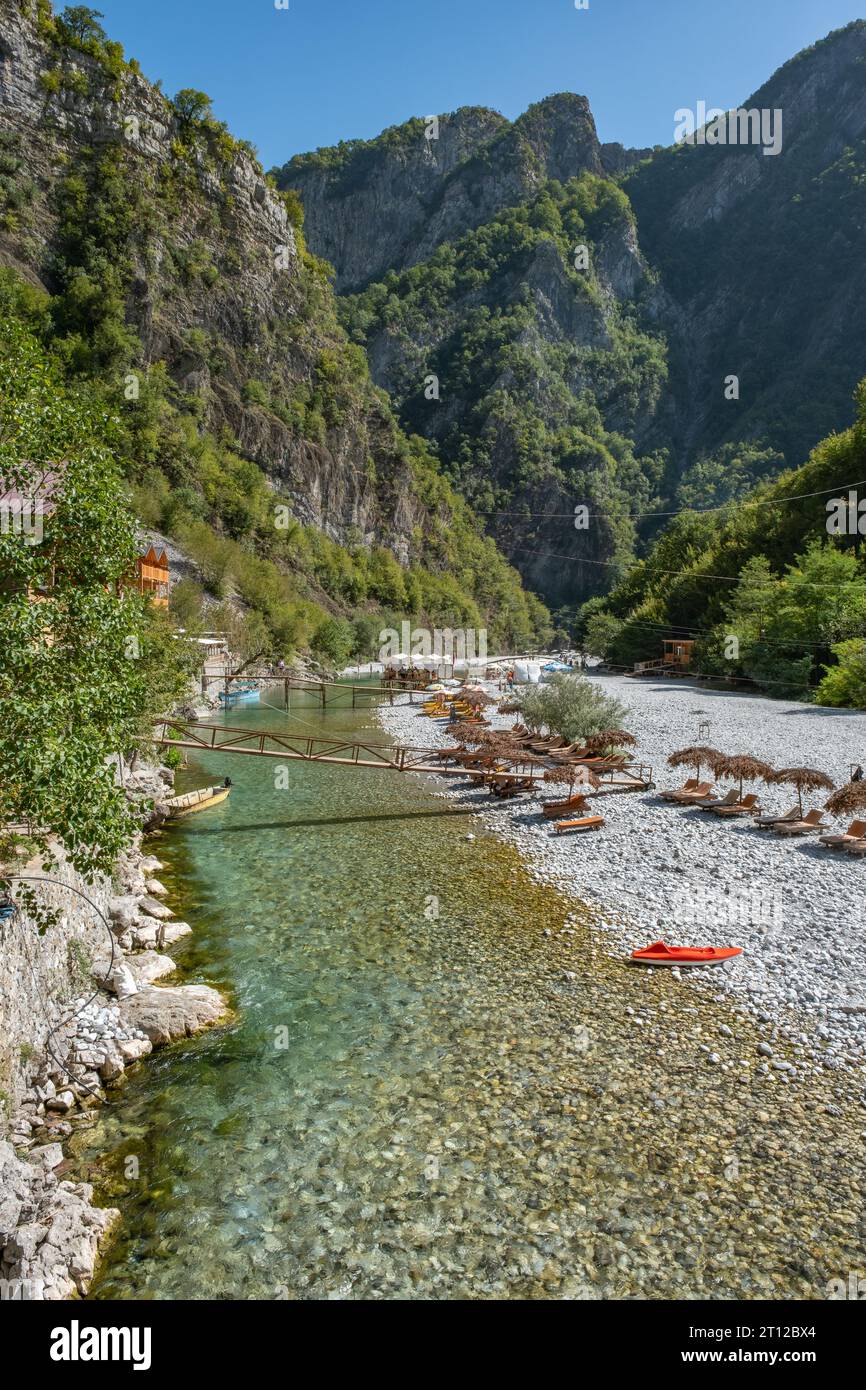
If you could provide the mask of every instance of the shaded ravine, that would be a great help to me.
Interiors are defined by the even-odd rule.
[[[196,929],[182,962],[187,975],[227,987],[239,1012],[232,1026],[162,1052],[137,1070],[75,1143],[77,1163],[125,1218],[89,1296],[96,1298],[825,1298],[828,1284],[863,1262],[862,1163],[854,1084],[840,1076],[801,1086],[758,1072],[754,1025],[669,979],[609,958],[563,896],[530,878],[513,849],[488,835],[432,795],[430,784],[414,777],[289,763],[288,790],[275,789],[275,762],[211,757],[193,781],[230,774],[236,783],[230,801],[154,841],[174,904]],[[298,708],[291,725],[339,734],[370,728],[371,717]],[[733,1058],[750,1061],[746,1080],[709,1064],[700,1042],[718,1045],[720,1024],[734,1030]],[[240,726],[289,727],[282,711],[245,709],[228,718]]]

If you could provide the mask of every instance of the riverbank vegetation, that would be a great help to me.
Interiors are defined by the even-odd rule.
[[[0,768],[0,826],[23,828],[29,850],[51,856],[53,841],[60,841],[74,867],[87,876],[109,871],[137,824],[115,777],[112,758],[133,753],[155,717],[185,693],[199,658],[191,646],[176,639],[170,625],[130,585],[136,553],[134,519],[127,505],[105,421],[89,402],[69,391],[34,336],[9,315],[0,315],[0,472],[7,494],[37,501],[25,514],[27,531],[8,506],[0,536]]]
[[[648,554],[606,598],[592,600],[581,609],[576,632],[588,649],[614,663],[625,665],[659,656],[663,636],[695,638],[692,669],[711,675],[749,677],[770,694],[825,704],[866,707],[866,579],[857,486],[866,475],[866,381],[856,392],[857,416],[853,427],[820,443],[804,466],[756,489],[740,502],[710,513],[684,511],[664,529]]]

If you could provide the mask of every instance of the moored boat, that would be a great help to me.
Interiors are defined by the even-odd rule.
[[[219,691],[219,698],[221,705],[225,708],[232,708],[239,704],[257,703],[260,699],[260,689],[253,685],[244,685],[228,691]]]
[[[215,786],[201,788],[195,791],[171,798],[165,804],[169,811],[170,819],[181,818],[207,809],[223,802],[230,796],[231,785],[220,784]]]

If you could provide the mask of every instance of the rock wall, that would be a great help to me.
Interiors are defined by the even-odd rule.
[[[38,892],[40,904],[58,916],[58,921],[40,936],[38,926],[23,910],[0,924],[0,1098],[4,1102],[0,1118],[0,1134],[5,1116],[6,1126],[33,1084],[49,1046],[59,1052],[74,1026],[76,999],[92,993],[91,968],[98,955],[105,954],[107,931],[99,912],[108,920],[108,905],[113,889],[107,880],[88,886],[67,863],[49,871],[51,877],[67,887],[39,881],[44,870],[34,862],[20,871]],[[95,903],[95,910],[78,896],[82,891]],[[13,894],[20,888],[13,882]]]
[[[143,854],[140,837],[118,861],[113,878],[89,886],[66,863],[48,873],[57,883],[44,883],[41,864],[29,863],[10,887],[13,900],[29,889],[38,896],[39,920],[31,919],[23,902],[0,935],[0,1065],[5,1089],[0,1120],[0,1298],[61,1299],[87,1292],[103,1242],[120,1218],[119,1211],[94,1207],[92,1186],[63,1179],[63,1145],[79,1122],[121,1081],[127,1067],[147,1057],[153,1048],[196,1033],[228,1017],[228,1007],[219,992],[205,985],[157,985],[177,968],[164,949],[192,932],[163,901],[167,891],[154,875],[162,867],[157,859]],[[123,775],[129,797],[160,805],[173,774],[144,766]],[[58,914],[40,936],[41,911]],[[84,892],[94,905],[85,904],[77,893]]]

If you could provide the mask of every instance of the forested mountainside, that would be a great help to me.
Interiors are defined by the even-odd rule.
[[[824,704],[866,708],[866,568],[862,555],[866,500],[866,380],[857,389],[855,424],[818,445],[804,466],[756,489],[747,499],[711,513],[684,512],[670,522],[650,552],[608,596],[588,601],[581,613],[578,631],[591,650],[624,665],[658,657],[662,636],[695,638],[693,669],[706,674],[747,677],[778,698],[813,698]]]
[[[327,267],[306,249],[300,201],[265,177],[254,150],[214,119],[206,95],[188,89],[168,99],[103,31],[94,12],[75,6],[56,16],[47,0],[0,0],[0,295],[3,311],[24,321],[72,389],[104,409],[141,521],[170,535],[192,556],[215,596],[239,598],[250,614],[251,643],[279,653],[316,642],[329,660],[369,653],[384,614],[415,614],[433,622],[490,627],[493,641],[522,646],[544,637],[548,617],[444,478],[425,441],[408,438],[395,419],[386,395],[370,381],[365,355],[339,325]]]
[[[278,183],[302,197],[312,248],[335,262],[345,324],[368,351],[375,380],[393,392],[404,424],[434,442],[447,472],[480,510],[513,562],[554,604],[565,604],[605,590],[654,533],[654,518],[635,532],[634,514],[713,505],[745,495],[760,481],[801,464],[824,434],[852,423],[851,394],[866,370],[866,331],[859,315],[866,206],[866,24],[858,20],[786,64],[744,107],[782,109],[780,152],[751,145],[687,145],[641,152],[600,145],[585,98],[549,97],[512,124],[483,111],[440,118],[436,140],[427,121],[411,122],[369,142],[354,142],[293,159],[276,173]],[[597,515],[587,531],[576,531],[568,518],[581,502]],[[429,399],[431,376],[438,379],[438,399]],[[725,386],[737,376],[738,398]]]

